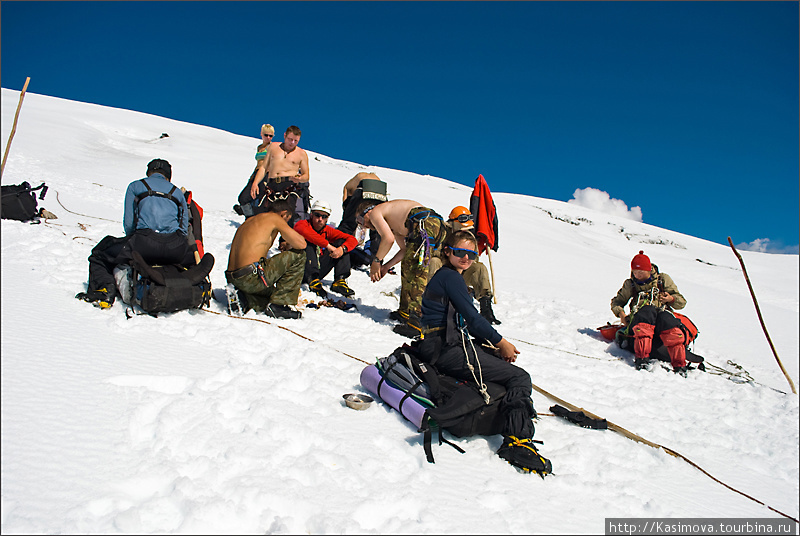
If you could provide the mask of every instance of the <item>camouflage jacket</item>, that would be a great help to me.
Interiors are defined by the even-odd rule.
[[[611,301],[611,310],[614,315],[618,317],[620,312],[624,311],[626,305],[635,306],[639,298],[640,292],[644,292],[649,296],[652,289],[657,288],[659,281],[663,282],[664,290],[676,299],[672,302],[662,307],[669,310],[679,310],[684,308],[687,302],[669,275],[663,273],[659,273],[657,267],[654,266],[651,271],[652,280],[641,286],[635,282],[632,273],[630,278],[625,281],[615,297]]]

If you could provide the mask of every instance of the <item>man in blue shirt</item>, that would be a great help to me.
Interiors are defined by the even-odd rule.
[[[102,308],[111,307],[115,301],[116,287],[113,271],[116,266],[129,263],[135,250],[147,263],[153,265],[167,265],[171,264],[188,265],[193,262],[192,251],[189,247],[188,228],[188,209],[184,193],[171,183],[172,169],[168,161],[154,158],[147,166],[147,177],[130,183],[126,191],[123,224],[125,236],[121,238],[107,236],[94,247],[89,258],[89,280],[87,292],[79,293],[75,298],[82,299]]]

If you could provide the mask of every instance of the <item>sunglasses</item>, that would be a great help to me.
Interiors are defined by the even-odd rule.
[[[467,214],[462,214],[455,218],[450,219],[449,221],[457,221],[461,223],[467,223],[467,222],[472,220],[472,216]]]
[[[469,249],[450,247],[450,252],[457,257],[461,258],[466,257],[471,260],[477,260],[478,256],[478,252]]]
[[[267,137],[274,137],[274,134],[262,134],[262,136]]]
[[[329,217],[329,215],[325,213],[315,212],[313,212],[312,215],[313,217],[323,219],[328,219]]]

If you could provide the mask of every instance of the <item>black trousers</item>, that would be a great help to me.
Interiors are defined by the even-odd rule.
[[[116,266],[130,263],[133,251],[137,251],[149,265],[165,265],[176,264],[184,266],[188,266],[194,263],[193,253],[189,246],[187,237],[181,233],[158,233],[150,229],[141,229],[126,237],[105,236],[93,249],[88,259],[89,263],[89,274],[88,291],[98,290],[104,288],[109,292],[115,293],[116,283],[112,272]]]
[[[317,255],[317,246],[309,243],[306,248],[306,263],[303,281],[307,283],[315,279],[323,279],[333,268],[335,280],[346,279],[350,276],[351,270],[350,254],[349,252],[334,260],[326,251],[324,255]],[[330,243],[337,248],[345,242],[345,239],[337,239]]]
[[[475,346],[475,355],[471,345],[466,343],[470,361],[478,378],[504,386],[507,392],[502,401],[501,410],[504,420],[503,434],[507,436],[512,435],[522,439],[533,438],[534,428],[532,419],[535,415],[531,398],[532,384],[529,374],[523,369],[487,353],[479,346]],[[460,380],[475,381],[466,364],[467,357],[461,344],[444,344],[440,347],[436,340],[441,338],[435,335],[424,338],[420,350],[422,359],[429,362],[434,361],[434,365],[439,372]],[[429,354],[438,352],[438,358]]]

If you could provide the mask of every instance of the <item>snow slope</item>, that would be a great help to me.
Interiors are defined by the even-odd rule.
[[[555,475],[546,479],[518,473],[494,454],[501,436],[457,440],[466,453],[435,445],[436,465],[426,463],[419,433],[393,410],[378,402],[362,413],[345,407],[341,394],[362,391],[358,378],[362,368],[408,340],[393,333],[386,314],[397,307],[399,276],[388,276],[375,285],[359,270],[349,278],[359,310],[304,309],[303,319],[255,322],[197,311],[127,319],[121,303],[103,312],[73,298],[85,288],[90,250],[104,235],[122,235],[122,200],[128,183],[143,176],[147,162],[159,156],[173,163],[173,183],[191,190],[204,211],[205,249],[216,257],[211,283],[222,288],[231,238],[242,220],[231,208],[254,166],[257,139],[150,115],[27,93],[2,183],[45,182],[51,189],[41,204],[59,217],[38,226],[2,220],[2,533],[603,533],[606,517],[777,517],[776,512],[726,488],[682,460],[612,432],[583,429],[548,415],[535,422],[544,455],[552,460]],[[519,361],[537,386],[685,456],[727,484],[794,518],[798,517],[798,396],[792,395],[765,338],[737,258],[722,245],[558,201],[522,195],[494,193],[500,221],[500,250],[492,256],[501,332],[521,350]],[[741,384],[696,371],[685,380],[659,367],[651,372],[635,371],[629,354],[604,341],[595,328],[613,319],[608,304],[628,274],[630,258],[641,249],[676,281],[701,332],[694,349],[711,363],[734,371],[728,359],[748,370],[757,383]],[[468,204],[471,188],[438,178],[343,161],[310,151],[311,194],[333,206],[332,224],[339,220],[342,185],[358,171],[373,171],[387,182],[391,199],[411,198],[446,215],[453,206]],[[798,256],[742,252],[771,338],[794,383],[800,381],[798,351]],[[20,92],[2,89],[2,139],[4,151]],[[536,410],[546,414],[553,402],[534,391]],[[559,177],[522,177],[535,192],[536,182]]]

